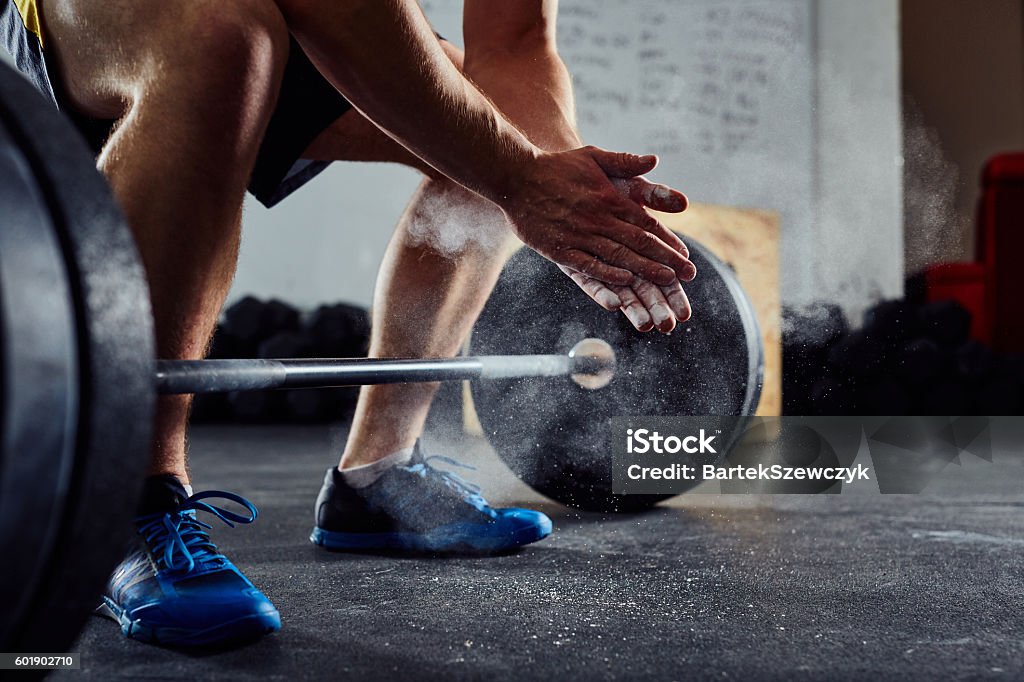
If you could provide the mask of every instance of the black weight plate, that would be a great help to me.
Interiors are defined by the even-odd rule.
[[[472,387],[473,402],[486,436],[500,456],[520,478],[540,492],[567,505],[602,511],[626,511],[646,508],[665,497],[611,494],[610,419],[617,416],[752,415],[759,401],[763,372],[763,347],[753,309],[731,269],[700,244],[684,237],[699,275],[695,281],[685,285],[695,316],[669,336],[638,333],[622,315],[602,311],[552,264],[529,249],[520,249],[507,265],[471,336],[471,354],[563,353],[585,337],[601,337],[615,348],[619,368],[610,386],[597,391],[584,390],[570,380],[523,379],[477,382]],[[743,425],[739,419],[724,439],[730,447]]]
[[[131,237],[85,143],[57,110],[13,70],[0,66],[0,120],[33,172],[37,187],[49,209],[53,229],[61,245],[75,314],[79,376],[75,458],[60,523],[47,564],[30,596],[31,604],[10,640],[3,643],[7,650],[58,651],[70,646],[97,600],[107,577],[124,551],[149,457],[153,403],[154,354],[148,291]],[[23,386],[15,385],[4,401],[18,401]],[[10,453],[11,457],[32,457],[32,452]],[[32,495],[30,487],[19,494]]]
[[[0,586],[0,643],[7,644],[32,606],[32,599],[56,542],[75,459],[78,406],[77,342],[72,292],[65,269],[62,248],[51,225],[49,210],[36,186],[31,169],[0,124],[0,206],[4,206],[0,238],[0,425],[0,552],[8,558]]]

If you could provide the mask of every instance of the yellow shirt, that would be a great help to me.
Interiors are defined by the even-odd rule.
[[[35,35],[38,39],[41,47],[43,44],[43,36],[37,0],[13,0],[16,6],[27,30]]]

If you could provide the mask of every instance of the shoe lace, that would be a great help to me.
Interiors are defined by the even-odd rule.
[[[254,505],[241,496],[226,491],[210,490],[194,494],[186,499],[172,511],[137,518],[138,531],[157,558],[163,562],[168,569],[175,571],[191,572],[198,564],[220,563],[226,560],[206,533],[212,526],[197,519],[196,512],[203,511],[211,514],[233,528],[236,523],[249,524],[256,520],[258,513]],[[218,498],[230,500],[246,508],[250,514],[246,516],[201,501],[209,498]]]
[[[407,467],[407,470],[426,478],[433,478],[441,482],[459,495],[470,505],[481,511],[490,512],[490,507],[481,494],[481,487],[464,479],[453,472],[432,466],[430,462],[437,461],[466,470],[477,471],[476,467],[462,463],[457,460],[441,455],[431,455],[419,462]]]

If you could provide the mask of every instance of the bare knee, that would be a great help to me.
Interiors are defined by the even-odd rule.
[[[513,237],[504,214],[497,206],[446,178],[426,178],[421,186],[402,224],[412,244],[449,259],[461,259],[467,256],[478,260],[481,256],[502,254]]]

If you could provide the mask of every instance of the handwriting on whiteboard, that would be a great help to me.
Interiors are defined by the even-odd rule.
[[[660,2],[564,1],[559,18],[559,48],[573,74],[580,121],[585,129],[600,130],[620,124],[642,126],[647,150],[667,156],[695,152],[709,156],[730,156],[743,152],[765,152],[777,136],[764,124],[765,103],[796,84],[787,81],[794,71],[794,61],[806,60],[806,5],[802,2],[771,1],[751,2],[679,2],[669,5]]]

